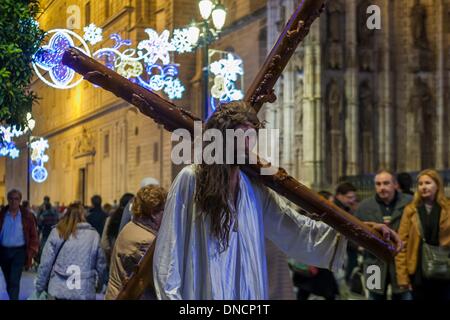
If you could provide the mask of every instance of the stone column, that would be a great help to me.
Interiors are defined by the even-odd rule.
[[[346,117],[345,122],[347,147],[346,154],[347,152],[346,175],[354,175],[358,173],[358,154],[359,150],[358,143],[359,125],[358,96],[358,67],[356,58],[357,54],[356,50],[357,44],[357,33],[356,26],[357,22],[356,15],[356,0],[345,1],[346,9],[346,24],[345,28],[346,32],[346,60],[347,66],[345,74],[345,92],[347,104],[346,107]]]
[[[414,63],[411,57],[413,54],[414,46],[411,31],[412,24],[411,11],[414,3],[407,0],[402,1],[402,6],[397,6],[400,10],[404,10],[403,20],[406,20],[398,27],[403,27],[402,37],[399,45],[410,49],[407,64],[404,65],[404,81],[399,80],[399,95],[403,96],[402,106],[398,114],[397,120],[401,123],[399,124],[400,130],[398,134],[399,141],[403,141],[407,147],[402,149],[406,152],[398,152],[397,156],[398,166],[397,171],[415,171],[420,170],[421,163],[420,144],[420,136],[415,131],[414,118],[414,114],[408,110],[408,108],[413,91],[413,86],[416,75],[412,72],[411,68]],[[402,92],[401,87],[407,88],[406,92]],[[401,117],[399,113],[404,112],[405,116]],[[405,130],[402,132],[402,127]]]
[[[283,145],[281,146],[283,158],[281,160],[281,164],[288,172],[292,172],[294,159],[293,158],[295,154],[294,149],[295,124],[294,123],[295,117],[294,112],[295,90],[295,75],[292,67],[292,63],[289,63],[283,73],[283,81],[280,88],[283,90],[282,107],[282,116],[283,120],[281,128],[283,132]],[[292,13],[295,10],[296,6],[293,0],[284,0],[285,13],[285,17],[282,17],[284,21],[288,21]]]
[[[392,1],[386,0],[382,0],[382,13],[381,38],[379,51],[382,56],[382,60],[381,71],[379,75],[379,82],[380,97],[379,130],[380,167],[393,169],[393,150],[395,141],[393,128],[394,126],[393,99],[393,87],[391,61],[391,43],[390,30],[394,27],[391,23],[393,8]]]
[[[303,166],[304,170],[302,182],[314,188],[319,188],[323,186],[324,182],[324,154],[323,111],[321,91],[321,60],[320,37],[320,21],[317,21],[312,25],[309,36],[305,39],[304,89],[303,120],[303,158],[304,156]]]
[[[446,47],[445,44],[445,33],[444,26],[446,11],[446,7],[443,0],[435,1],[436,9],[435,11],[436,15],[436,36],[437,50],[436,81],[436,142],[435,165],[436,169],[444,169],[444,160],[445,154],[444,139],[444,135],[449,133],[444,131],[445,121],[444,122],[445,112],[445,58]]]
[[[279,36],[278,23],[281,19],[280,12],[280,4],[279,0],[268,0],[267,11],[267,50],[268,54],[271,51]],[[277,123],[277,112],[280,108],[281,103],[279,99],[282,81],[283,81],[281,76],[274,88],[275,92],[277,96],[277,100],[272,104],[265,104],[262,110],[265,110],[265,114],[261,116],[268,122],[267,128],[280,128]]]

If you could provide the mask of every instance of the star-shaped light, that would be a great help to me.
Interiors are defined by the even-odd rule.
[[[170,64],[170,52],[176,50],[175,46],[169,42],[170,31],[164,30],[160,35],[154,30],[149,28],[144,30],[148,35],[150,39],[141,41],[138,45],[138,50],[145,50],[146,52],[139,51],[139,54],[144,56],[144,61],[148,64],[153,65],[159,60],[161,60],[163,64]]]
[[[222,59],[211,64],[210,68],[211,72],[215,75],[219,75],[223,76],[226,80],[237,81],[237,75],[243,75],[242,60],[234,58],[233,54],[229,53],[226,59]]]

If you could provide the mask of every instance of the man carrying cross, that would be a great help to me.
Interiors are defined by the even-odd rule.
[[[343,236],[324,223],[312,220],[293,211],[281,197],[257,182],[253,181],[234,164],[202,164],[185,167],[172,184],[166,204],[165,213],[157,240],[153,263],[153,272],[156,292],[159,299],[268,299],[268,286],[264,240],[265,236],[289,256],[297,259],[307,264],[330,269],[335,271],[343,265],[347,241]],[[226,129],[241,129],[245,131],[261,127],[260,123],[254,113],[241,101],[222,106],[213,114],[206,124],[205,129],[218,129],[225,136]],[[375,229],[383,232],[385,236],[398,240],[397,236],[382,225],[376,225]],[[253,147],[246,142],[246,148],[235,152],[247,152]]]
[[[266,236],[285,252],[307,264],[336,269],[342,262],[341,252],[345,249],[345,237],[352,240],[386,261],[392,259],[402,246],[397,235],[382,225],[362,222],[330,202],[326,201],[296,180],[281,168],[267,175],[260,175],[265,168],[262,161],[239,166],[235,164],[212,164],[186,167],[178,176],[172,186],[166,208],[167,216],[161,228],[161,238],[157,240],[156,251],[149,249],[120,295],[122,299],[136,299],[142,294],[142,285],[154,280],[146,276],[153,265],[156,291],[161,299],[197,298],[260,299],[267,298],[267,274],[263,240]],[[319,16],[324,4],[323,0],[305,0],[300,3],[246,94],[245,102],[222,107],[208,122],[206,128],[251,130],[260,127],[255,115],[265,102],[273,102],[276,98],[273,87],[299,43],[306,36],[313,21]],[[63,55],[63,63],[83,75],[85,79],[111,92],[138,107],[141,112],[171,131],[181,128],[195,134],[195,122],[198,118],[157,95],[122,77],[77,49],[71,47]],[[276,192],[300,207],[322,222],[318,222],[296,214]],[[249,142],[236,154],[247,155],[250,148]]]

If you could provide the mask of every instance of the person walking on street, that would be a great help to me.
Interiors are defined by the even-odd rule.
[[[36,292],[39,297],[44,291],[56,299],[65,300],[95,300],[96,294],[96,288],[101,286],[104,282],[106,274],[106,265],[103,251],[100,246],[100,238],[97,232],[85,219],[85,211],[81,204],[75,203],[69,206],[65,215],[57,225],[51,232],[44,248],[36,280]],[[72,280],[70,278],[75,273],[79,275]]]
[[[38,225],[40,236],[40,241],[39,260],[46,242],[48,238],[53,227],[57,224],[59,219],[59,215],[57,211],[52,207],[50,203],[44,203],[44,209],[39,216]]]
[[[135,269],[141,259],[155,240],[161,224],[167,193],[163,188],[155,186],[147,186],[140,189],[134,198],[132,207],[133,213],[132,219],[119,234],[114,247],[111,259],[110,275],[107,289],[105,297],[106,300],[116,299],[128,279]],[[153,288],[147,288],[144,293],[141,299],[146,300],[156,300],[156,295]],[[152,277],[151,269],[147,276]]]
[[[441,178],[435,170],[430,169],[419,172],[417,190],[414,196],[413,202],[406,207],[399,228],[399,234],[405,245],[403,250],[396,257],[397,278],[400,286],[408,289],[412,289],[412,293],[415,300],[443,300],[450,301],[450,265],[447,269],[447,279],[435,278],[427,276],[423,270],[424,250],[424,246],[429,246],[440,247],[450,253],[450,202],[445,196],[443,183]],[[450,260],[450,256],[447,256],[447,264]]]
[[[411,202],[412,198],[410,195],[404,194],[397,190],[398,186],[395,175],[391,172],[383,169],[376,174],[374,179],[376,195],[362,201],[356,211],[355,216],[364,221],[383,223],[391,229],[397,232],[399,227],[404,208]],[[381,286],[378,288],[368,288],[369,292],[369,299],[374,300],[386,300],[388,287],[390,284],[392,288],[392,300],[411,300],[411,293],[406,289],[398,285],[396,275],[395,262],[386,263],[365,250],[364,255],[364,274],[367,281],[371,274],[368,270],[369,266],[377,266],[381,272]]]
[[[112,251],[114,247],[115,242],[119,233],[119,228],[123,212],[128,203],[133,199],[134,195],[130,193],[125,193],[120,200],[119,207],[112,211],[111,215],[107,218],[101,239],[101,245],[105,253],[108,269],[109,269]]]
[[[102,200],[101,196],[97,195],[94,195],[91,199],[92,207],[89,211],[89,213],[86,219],[89,224],[97,231],[100,237],[101,237],[107,217],[107,214],[103,211],[102,206]]]
[[[32,261],[38,252],[39,244],[37,228],[33,214],[23,207],[20,206],[22,195],[20,191],[16,189],[11,189],[7,195],[8,205],[0,213],[0,264],[5,280],[7,290],[10,300],[19,300],[20,282],[23,268],[29,269],[32,265]]]

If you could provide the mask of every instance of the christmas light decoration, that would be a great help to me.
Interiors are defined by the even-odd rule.
[[[227,80],[232,81],[236,81],[238,75],[242,75],[244,74],[242,66],[242,59],[235,59],[232,53],[228,53],[227,59],[221,59],[211,64],[210,69],[213,74],[223,76]]]
[[[48,34],[53,34],[48,45],[45,45],[38,50],[33,59],[33,67],[36,74],[44,83],[55,88],[62,89],[67,89],[72,88],[79,84],[82,80],[81,76],[77,81],[71,82],[74,78],[74,71],[66,66],[62,64],[62,56],[65,50],[71,46],[75,46],[74,42],[74,38],[80,42],[82,47],[76,47],[85,53],[90,56],[90,52],[89,48],[83,39],[73,31],[64,29],[55,29],[48,31]],[[41,69],[49,73],[50,80],[46,79],[39,69]]]
[[[28,132],[33,130],[35,125],[35,121],[32,117],[31,113],[27,113],[27,125],[22,131],[15,126],[10,127],[10,126],[4,127],[6,126],[0,126],[0,133],[3,142],[0,146],[0,156],[8,156],[13,159],[19,158],[20,153],[19,149],[17,149],[15,144],[13,138],[19,137]]]
[[[178,53],[192,52],[193,48],[193,42],[192,35],[189,29],[187,28],[183,28],[185,29],[175,29],[173,33],[172,44],[175,48]]]
[[[92,45],[94,45],[99,42],[103,39],[102,33],[102,29],[96,26],[95,24],[91,23],[90,25],[83,28],[83,29],[85,33],[83,37],[85,41],[91,44]]]
[[[178,29],[174,31],[174,37],[170,39],[170,32],[166,30],[159,34],[154,29],[145,29],[149,38],[139,42],[137,48],[130,48],[132,42],[127,39],[122,39],[120,35],[116,33],[109,35],[114,42],[114,47],[100,48],[91,55],[87,42],[93,45],[103,39],[102,30],[94,25],[94,23],[84,28],[84,39],[71,30],[59,29],[52,30],[47,33],[54,35],[50,38],[49,44],[42,47],[34,57],[33,67],[37,76],[48,85],[60,89],[71,89],[82,81],[81,77],[76,80],[74,72],[61,63],[63,53],[70,46],[75,46],[75,43],[80,43],[80,48],[87,55],[92,57],[114,71],[149,90],[156,91],[162,91],[171,99],[181,99],[185,89],[181,81],[177,78],[179,73],[179,66],[171,63],[171,52],[189,52],[193,49],[189,37],[189,29]],[[45,77],[41,70],[48,72],[48,78]],[[122,47],[126,50],[121,51]]]
[[[42,138],[39,139],[34,141],[30,143],[31,153],[31,175],[34,181],[38,183],[42,183],[46,180],[48,176],[48,172],[44,166],[47,161],[48,163],[49,157],[45,154],[45,150],[49,148],[48,140]]]
[[[170,52],[176,50],[175,46],[169,42],[170,31],[165,30],[159,35],[155,30],[147,28],[145,31],[148,34],[149,38],[148,40],[144,40],[139,43],[137,49],[148,51],[143,55],[142,51],[139,52],[138,55],[143,56],[144,61],[148,64],[155,64],[160,59],[164,65],[170,64]]]
[[[214,75],[213,84],[211,88],[211,103],[210,101],[212,112],[216,109],[218,103],[234,101],[243,99],[244,95],[242,90],[237,88],[237,81],[240,80],[242,89],[242,78],[244,74],[243,65],[242,67],[243,61],[234,55],[230,53],[221,52],[221,51],[212,50],[213,54],[218,53],[227,57],[223,58],[210,64],[210,72]]]
[[[164,91],[168,96],[171,99],[181,99],[182,95],[182,94],[185,90],[185,89],[179,79],[171,80],[165,82],[166,85]]]

